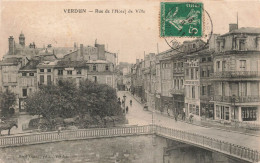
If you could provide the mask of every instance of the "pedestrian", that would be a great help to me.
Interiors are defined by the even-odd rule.
[[[193,114],[191,112],[189,115],[189,120],[191,124],[193,121]]]
[[[169,111],[169,107],[167,107],[167,115],[170,116]]]
[[[126,113],[128,113],[128,106],[126,106]]]
[[[186,116],[185,112],[185,108],[183,108],[183,111],[182,120],[186,121],[185,120]]]
[[[176,111],[174,117],[176,122],[177,122],[178,114]]]

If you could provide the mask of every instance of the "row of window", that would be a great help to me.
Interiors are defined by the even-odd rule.
[[[210,96],[211,94],[211,88],[212,90],[211,85],[207,85],[209,86],[202,86],[201,89],[201,95],[205,95]]]
[[[199,75],[198,68],[193,68],[189,69],[186,69],[186,74],[185,72],[186,79],[188,76],[188,79],[193,80],[195,80],[199,78]]]
[[[173,66],[175,68],[180,68],[178,67],[183,68],[183,62],[177,62],[179,63],[174,63]]]
[[[222,61],[222,67],[221,65],[221,61],[217,61],[216,64],[216,70],[217,72],[221,70],[224,71],[228,70],[227,69],[227,62],[226,61]],[[245,71],[246,69],[246,60],[239,60],[239,66],[240,70]]]
[[[162,63],[162,68],[171,68],[171,63]]]
[[[27,74],[28,73],[24,72],[23,71],[22,76],[27,76]],[[34,76],[34,73],[29,73],[28,72],[29,76]]]
[[[40,72],[45,72],[45,69],[40,69]],[[52,72],[51,69],[47,69],[47,72]]]
[[[241,117],[242,121],[256,121],[258,119],[257,114],[257,107],[242,107],[241,110]],[[230,119],[230,112],[229,107],[216,105],[216,118],[225,120],[229,120]],[[231,118],[237,119],[238,118],[237,115],[233,115],[233,117],[231,115]],[[235,113],[231,113],[232,114],[237,114],[235,110]],[[234,110],[232,111],[234,112]]]
[[[211,62],[212,60],[212,58],[210,57],[203,57],[202,59],[201,57],[201,62],[208,62],[206,61]]]
[[[238,50],[246,50],[246,45],[245,47],[246,40],[241,40],[243,39],[236,41],[235,48]],[[217,42],[217,50],[220,51],[225,49],[225,40],[221,41],[223,42]]]
[[[207,66],[209,67],[205,67],[201,69],[201,77],[210,77],[210,73],[212,73],[212,69],[211,66]]]
[[[40,75],[40,79],[39,84],[41,84],[39,85],[44,84],[44,75]],[[47,85],[50,85],[51,83],[51,75],[47,75]]]
[[[184,79],[175,79],[174,82],[174,88],[177,89],[182,89],[183,87],[183,83],[184,85],[183,80]]]
[[[64,70],[59,69],[58,71],[58,75],[63,75]],[[67,75],[72,75],[72,70],[67,70]],[[78,69],[77,72],[78,75],[82,74],[82,73],[81,69]]]

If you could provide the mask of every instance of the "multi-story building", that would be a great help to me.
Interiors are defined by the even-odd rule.
[[[184,86],[184,55],[186,54],[180,53],[171,57],[171,59],[173,62],[173,88],[171,89],[171,93],[173,97],[173,107],[177,109],[179,113],[181,113],[183,108],[184,108],[184,89],[185,91]]]
[[[161,68],[160,61],[163,57],[165,53],[160,53],[156,55],[155,64],[156,73],[155,80],[155,108],[158,112],[160,110],[161,106]]]
[[[114,70],[114,66],[112,63],[105,61],[101,60],[91,61],[66,61],[57,60],[53,61],[45,61],[40,63],[37,67],[37,80],[39,85],[45,84],[46,85],[53,84],[57,84],[57,81],[62,80],[69,79],[75,82],[76,85],[78,86],[81,80],[87,79],[102,84],[107,84],[110,86],[114,88],[116,87]]]
[[[171,92],[172,87],[173,89],[173,63],[171,59],[169,59],[169,58],[177,53],[179,53],[178,52],[171,49],[162,53],[164,53],[164,54],[162,58],[160,60],[160,71],[161,89],[161,94],[160,98],[161,102],[160,110],[166,112],[168,108],[169,109],[172,109],[173,103],[173,98]]]
[[[59,79],[72,79],[78,86],[81,79],[88,79],[100,83],[109,85],[114,88],[116,87],[114,68],[116,61],[116,54],[105,51],[104,45],[100,45],[95,43],[95,47],[84,48],[81,44],[79,50],[75,43],[74,50],[70,50],[72,48],[53,48],[50,44],[45,48],[37,48],[34,42],[27,46],[25,44],[25,37],[22,32],[19,37],[19,44],[16,44],[14,39],[11,35],[8,39],[9,45],[9,50],[7,54],[3,56],[3,59],[0,63],[0,82],[1,90],[5,90],[7,89],[15,93],[17,100],[17,105],[14,107],[16,111],[23,111],[24,100],[31,94],[38,89],[38,86],[44,84],[56,84]],[[55,54],[56,53],[63,57],[65,55],[59,53],[66,53],[70,51],[68,55],[63,58],[58,59]],[[91,56],[94,60],[89,59]],[[88,59],[82,58],[82,56]]]
[[[81,43],[79,49],[76,43],[74,43],[74,48],[69,53],[64,56],[63,55],[63,60],[79,61],[86,60],[84,61],[91,60],[105,60],[114,64],[115,66],[117,61],[117,57],[116,53],[112,53],[105,50],[105,45],[103,44],[97,44],[97,42],[95,42],[94,46],[85,46],[82,44]]]
[[[143,98],[143,79],[141,68],[142,70],[142,64],[143,60],[139,61],[139,59],[136,59],[136,64],[133,65],[131,69],[131,85],[132,83],[131,90],[132,94],[137,96],[138,97],[142,100]]]
[[[250,27],[242,28],[237,29],[237,24],[231,24],[229,32],[225,34],[221,35],[217,37],[217,43],[216,52],[214,58],[214,72],[211,77],[214,84],[214,97],[212,101],[214,102],[214,115],[215,119],[217,119],[229,121],[234,120],[238,121],[259,122],[260,96],[259,98],[260,90],[260,76],[259,72],[260,68],[260,28],[254,28]]]
[[[199,62],[198,52],[194,52],[196,48],[198,48],[205,44],[202,40],[195,40],[193,41],[187,41],[183,43],[183,49],[186,54],[185,57],[184,70],[185,74],[184,78],[185,94],[185,106],[187,115],[191,112],[195,117],[196,118],[200,117],[200,69],[199,65],[200,61]]]
[[[31,60],[24,66],[19,69],[18,78],[18,86],[19,92],[18,90],[19,106],[19,112],[24,112],[24,100],[30,95],[37,90],[38,87],[37,82],[37,69],[36,67],[40,61],[38,60]]]
[[[203,50],[198,53],[199,60],[200,80],[200,116],[204,118],[208,118],[213,119],[214,117],[214,104],[215,103],[211,102],[212,96],[214,92],[212,82],[210,79],[210,74],[213,73],[213,56],[214,50],[209,50],[208,48],[204,50]]]
[[[147,104],[149,107],[150,108],[155,108],[155,72],[155,54],[153,53],[149,53],[151,54],[146,55],[144,59],[144,67],[143,71],[144,77],[145,82],[144,83],[145,97]]]

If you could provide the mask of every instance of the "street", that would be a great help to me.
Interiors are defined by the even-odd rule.
[[[126,104],[129,108],[129,110],[126,116],[127,120],[128,118],[129,125],[143,125],[152,124],[152,116],[153,118],[154,124],[155,124],[171,128],[188,132],[195,133],[200,135],[209,137],[223,141],[242,146],[250,148],[255,150],[259,150],[260,144],[260,140],[258,136],[252,136],[240,133],[232,132],[224,130],[220,130],[215,128],[208,128],[200,126],[190,124],[179,121],[175,122],[175,120],[171,118],[166,117],[160,114],[154,112],[154,116],[151,111],[144,111],[142,105],[132,97],[130,93],[125,91],[119,91],[118,93],[118,97],[122,100],[125,93],[126,97]],[[130,106],[130,100],[132,100],[133,101],[132,106]]]

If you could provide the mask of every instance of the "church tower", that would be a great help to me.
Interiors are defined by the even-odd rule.
[[[25,37],[23,33],[21,32],[20,36],[19,37],[19,44],[23,47],[25,47]]]

